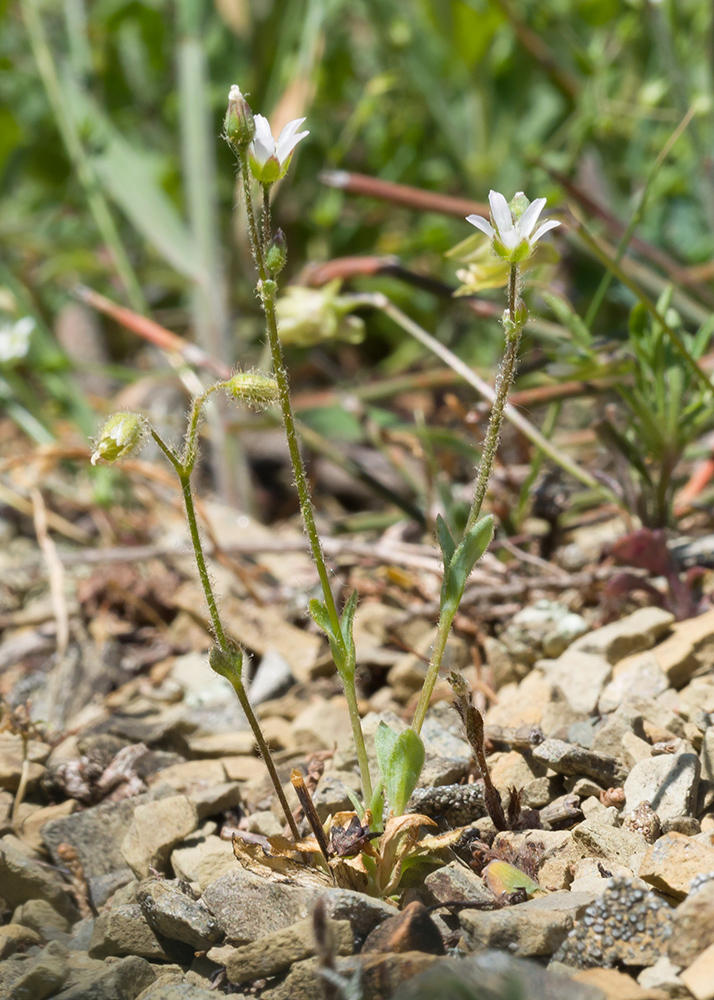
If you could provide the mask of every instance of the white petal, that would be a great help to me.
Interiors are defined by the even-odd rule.
[[[277,141],[277,157],[281,165],[288,158],[299,141],[310,133],[307,130],[301,133],[297,133],[297,128],[305,121],[304,117],[290,122],[283,128]]]
[[[489,202],[495,227],[501,237],[505,239],[506,234],[513,229],[513,222],[510,210],[505,198],[501,193],[491,190],[489,193]]]
[[[275,152],[275,143],[268,120],[263,116],[259,114],[254,114],[255,130],[255,134],[252,144],[253,154],[256,160],[260,165],[264,165],[267,161]]]
[[[533,200],[523,214],[517,224],[521,237],[525,239],[529,238],[546,203],[545,197]]]
[[[230,89],[228,98],[229,102],[236,101],[240,101],[243,97],[242,93],[238,85],[232,85]]]
[[[540,239],[544,234],[560,225],[560,221],[555,220],[551,220],[542,224],[535,233],[530,242],[534,243]]]
[[[495,234],[493,228],[487,220],[481,216],[477,215],[471,215],[465,218],[466,220],[486,235],[491,239],[493,238]]]

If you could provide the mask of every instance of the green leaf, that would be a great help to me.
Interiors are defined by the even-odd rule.
[[[340,624],[342,634],[347,651],[347,656],[349,661],[354,665],[355,659],[355,648],[353,634],[353,624],[358,601],[358,593],[355,589],[352,593],[346,603],[343,610]]]
[[[456,546],[450,531],[443,517],[439,513],[436,518],[436,530],[437,540],[443,556],[444,570],[446,576],[447,572],[456,548]]]
[[[503,860],[494,860],[487,865],[482,874],[483,879],[494,894],[498,896],[504,893],[511,893],[520,888],[524,888],[528,897],[543,893],[541,886],[520,869]]]
[[[389,726],[381,722],[375,735],[375,746],[379,768],[384,788],[392,813],[397,816],[402,815],[418,781],[424,764],[425,752],[421,738],[411,727],[398,735]]]
[[[309,614],[318,626],[327,636],[332,641],[334,641],[334,635],[329,615],[326,607],[319,599],[311,599],[308,606]]]
[[[488,515],[476,523],[465,535],[454,552],[442,592],[442,600],[457,606],[461,599],[468,578],[475,565],[486,550],[493,536],[494,524],[492,515]]]

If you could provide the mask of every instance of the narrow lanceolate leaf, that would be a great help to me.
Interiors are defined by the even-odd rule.
[[[343,610],[340,624],[343,638],[347,651],[347,661],[354,664],[355,660],[355,647],[353,635],[353,625],[358,599],[358,595],[357,591],[353,591],[346,603]]]
[[[425,753],[423,744],[417,733],[411,727],[398,735],[382,721],[375,735],[375,746],[380,773],[385,791],[392,814],[396,816],[402,815],[418,781],[424,764]]]
[[[436,520],[436,530],[437,540],[441,550],[444,564],[444,570],[446,575],[456,548],[455,542],[447,525],[441,514],[438,514]]]
[[[469,576],[478,561],[486,550],[493,536],[494,524],[492,516],[488,515],[480,520],[466,533],[453,554],[445,581],[443,597],[449,602],[453,602],[458,606],[464,591]]]

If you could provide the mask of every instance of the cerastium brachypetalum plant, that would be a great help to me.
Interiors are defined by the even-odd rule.
[[[277,403],[281,411],[305,529],[322,590],[322,600],[312,599],[309,614],[326,635],[347,700],[362,783],[362,803],[354,803],[373,831],[381,829],[384,796],[393,817],[401,816],[418,781],[426,757],[420,734],[440,671],[450,631],[470,573],[491,542],[494,518],[481,512],[497,450],[509,389],[513,382],[527,310],[521,298],[520,265],[530,256],[538,239],[559,223],[551,221],[535,228],[546,199],[531,202],[520,192],[509,204],[501,193],[490,192],[491,221],[472,215],[467,220],[487,235],[494,253],[509,266],[508,303],[502,319],[505,335],[505,353],[497,376],[495,397],[475,484],[473,500],[463,537],[455,540],[441,515],[437,519],[437,539],[443,556],[444,572],[436,640],[412,724],[399,735],[382,722],[374,738],[380,776],[373,787],[357,703],[353,625],[358,596],[353,592],[340,613],[333,596],[295,426],[288,377],[283,360],[277,317],[278,276],[286,261],[286,244],[282,230],[273,231],[270,200],[272,186],[286,174],[296,144],[309,133],[297,131],[304,119],[289,122],[275,142],[267,119],[253,113],[239,87],[232,87],[225,122],[225,137],[237,156],[251,246],[258,274],[257,291],[263,310],[273,372],[238,372],[230,379],[212,385],[193,400],[182,453],[166,443],[144,417],[131,413],[117,413],[106,423],[91,459],[113,461],[134,452],[145,436],[151,435],[176,471],[180,482],[194,553],[211,620],[215,643],[208,657],[211,668],[231,681],[250,724],[293,834],[298,839],[297,829],[257,720],[250,706],[242,677],[243,654],[226,633],[209,576],[199,534],[190,479],[198,454],[198,430],[203,405],[217,389],[251,405],[266,406]],[[262,198],[258,212],[253,204],[256,182]]]

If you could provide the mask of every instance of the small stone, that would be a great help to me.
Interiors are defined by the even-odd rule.
[[[62,1000],[136,1000],[141,992],[155,980],[156,974],[151,964],[146,960],[137,956],[129,956],[110,963],[92,963],[89,967],[73,970],[70,983],[63,990],[61,996]]]
[[[0,961],[7,959],[19,951],[23,951],[32,946],[41,944],[42,940],[37,932],[29,927],[13,922],[0,927]]]
[[[315,896],[314,891],[287,884],[272,882],[236,866],[233,871],[220,877],[205,889],[202,897],[203,903],[213,915],[228,942],[238,945],[248,944],[276,931],[281,931],[310,915]]]
[[[573,976],[573,982],[590,985],[603,991],[608,1000],[655,1000],[653,994],[644,989],[633,980],[629,975],[611,968],[590,968],[577,973]],[[656,1000],[664,1000],[663,997]]]
[[[151,867],[165,872],[171,851],[179,842],[195,830],[198,824],[196,807],[184,796],[172,796],[135,807],[133,820],[121,845],[121,852],[126,862],[139,878],[147,878]]]
[[[635,735],[641,740],[645,740],[645,734],[642,716],[627,705],[621,705],[616,711],[612,711],[597,730],[593,738],[591,749],[615,757],[619,757],[623,738],[626,734]]]
[[[88,951],[91,958],[105,958],[109,956],[121,956],[134,955],[153,960],[170,961],[170,957],[145,918],[140,906],[135,904],[114,904],[96,919]]]
[[[181,883],[168,880],[150,879],[140,884],[137,889],[137,899],[143,914],[149,925],[156,934],[172,940],[184,943],[197,950],[205,950],[215,943],[221,936],[221,931],[212,915],[201,902],[196,900],[181,888]]]
[[[615,664],[626,656],[652,648],[659,638],[668,631],[675,620],[674,615],[657,607],[647,607],[639,609],[622,619],[590,632],[574,642],[571,648],[604,656],[611,664]]]
[[[77,915],[76,906],[67,886],[55,872],[25,855],[4,838],[0,843],[0,893],[8,906],[13,910],[30,899],[43,899],[49,902],[57,912],[70,919],[75,919]]]
[[[552,683],[557,685],[564,695],[573,711],[589,716],[595,711],[601,694],[612,674],[612,667],[609,661],[603,656],[571,647],[556,660],[540,660],[536,665]]]
[[[0,788],[13,792],[17,791],[22,773],[24,757],[23,741],[21,736],[3,732],[0,736]],[[27,777],[27,790],[33,790],[45,772],[44,764],[48,758],[51,748],[47,745],[36,740],[30,740],[27,745],[27,754],[29,763]]]
[[[341,811],[348,811],[353,808],[352,802],[348,793],[359,794],[359,780],[357,776],[348,772],[337,772],[333,774],[327,773],[323,774],[313,795],[313,801],[321,822],[325,822],[329,816]]]
[[[692,879],[700,873],[714,871],[714,845],[677,833],[670,833],[659,838],[647,851],[642,861],[639,872],[640,877],[653,886],[668,895],[681,899],[687,895]]]
[[[639,697],[654,698],[668,688],[669,682],[658,662],[654,652],[648,652],[628,657],[615,666],[612,679],[603,690],[598,703],[598,709],[601,714],[607,714]]]
[[[46,899],[32,899],[18,907],[13,914],[12,920],[14,924],[20,924],[35,931],[45,943],[56,938],[61,938],[70,929],[70,922],[67,917],[59,913]]]
[[[517,905],[494,911],[463,911],[458,915],[466,946],[471,950],[493,947],[506,950],[512,954],[522,956],[552,955],[565,939],[575,922],[594,898],[591,893],[556,892]]]
[[[534,760],[531,755],[515,751],[511,751],[491,757],[489,764],[492,781],[504,798],[509,797],[511,788],[520,789],[522,806],[529,808],[540,808],[548,804],[556,795],[555,779],[547,777],[547,766]]]
[[[57,942],[51,942],[28,962],[27,967],[18,978],[15,978],[10,991],[3,994],[8,1000],[46,1000],[59,992],[69,973],[66,957],[67,950]]]
[[[313,919],[310,917],[299,922],[265,936],[254,942],[237,948],[229,946],[211,949],[208,954],[209,960],[225,966],[229,981],[233,983],[249,983],[255,980],[275,976],[289,968],[292,964],[313,956],[316,948]],[[328,933],[333,942],[334,954],[351,955],[353,948],[353,934],[349,920],[336,921],[326,918]]]
[[[116,891],[134,880],[134,874],[127,866],[107,874],[99,876],[93,876],[87,879],[89,900],[93,908],[97,911],[101,909],[107,901]]]
[[[266,837],[279,836],[283,833],[283,825],[276,815],[269,810],[261,810],[250,815],[247,820],[247,826],[246,828],[249,833],[256,833]]]
[[[279,697],[287,692],[295,682],[290,665],[283,655],[277,649],[267,648],[252,679],[249,691],[251,705],[256,706],[268,700]]]
[[[669,959],[678,967],[687,967],[708,947],[714,943],[714,880],[704,884],[700,890],[689,895],[677,908],[674,915],[672,935],[668,951]]]
[[[533,758],[561,774],[588,777],[606,787],[619,784],[620,767],[614,758],[555,739],[548,739],[532,749]]]
[[[453,861],[448,864],[429,873],[424,880],[423,896],[426,903],[433,904],[454,901],[460,901],[483,902],[489,905],[493,900],[493,895],[485,885],[482,878],[477,875],[469,868],[459,861]]]
[[[700,754],[701,770],[701,778],[706,781],[710,782],[714,782],[714,726],[709,725],[704,732]]]
[[[653,748],[646,740],[640,738],[633,733],[625,732],[622,738],[621,750],[619,755],[624,767],[630,770],[637,764],[651,757]]]
[[[573,837],[582,847],[584,853],[597,856],[623,864],[632,871],[647,848],[647,841],[638,833],[612,826],[602,822],[595,816],[584,821],[572,829]]]
[[[638,983],[645,989],[653,991],[661,991],[666,997],[686,997],[686,991],[679,974],[680,968],[672,963],[667,956],[661,956],[653,966],[642,970],[637,979]]]
[[[346,700],[341,695],[330,700],[316,700],[301,711],[292,723],[292,734],[296,741],[312,750],[340,748],[350,744],[352,740],[352,729]]]
[[[681,973],[681,980],[696,1000],[712,1000],[714,996],[714,943],[700,954],[694,962],[686,970]]]
[[[625,807],[628,812],[633,810],[642,802],[649,802],[661,823],[683,815],[691,815],[696,801],[700,769],[699,759],[693,754],[684,753],[676,755],[665,755],[644,759],[634,766],[624,784],[626,799]]]
[[[171,854],[171,867],[178,878],[191,883],[197,882],[203,890],[222,875],[235,868],[235,859],[231,842],[214,835],[189,838],[178,845]]]
[[[182,979],[178,982],[158,982],[150,986],[139,995],[135,1000],[216,1000],[217,995],[215,991],[195,985]],[[246,1000],[242,995],[236,995],[233,1000]]]

